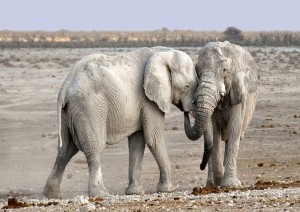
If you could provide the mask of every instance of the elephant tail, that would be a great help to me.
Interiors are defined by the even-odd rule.
[[[62,129],[62,111],[66,106],[67,104],[65,100],[65,93],[64,89],[62,89],[58,97],[57,104],[58,123],[58,138],[59,148],[63,147],[62,146],[62,135],[61,137],[62,131],[61,133]]]
[[[62,115],[61,111],[63,107],[62,101],[58,101],[57,107],[58,115],[58,137],[59,141],[57,142],[59,142],[59,146],[60,148],[62,147],[62,143],[61,130],[61,118],[62,120],[61,115]]]

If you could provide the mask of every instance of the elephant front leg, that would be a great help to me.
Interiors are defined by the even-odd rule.
[[[139,184],[143,158],[144,154],[145,146],[145,141],[143,133],[140,131],[135,133],[128,138],[129,154],[129,174],[128,179],[129,177],[129,182],[128,186],[125,191],[126,196],[127,195],[136,194],[144,194],[144,190],[142,188]]]
[[[164,132],[164,113],[158,109],[156,105],[151,110],[143,111],[143,127],[145,139],[146,143],[154,157],[158,165],[160,171],[160,175],[159,182],[157,186],[157,192],[172,192],[176,189],[172,186],[171,177],[171,168],[169,160],[165,143]]]
[[[243,113],[242,108],[241,106],[234,108],[232,115],[228,124],[228,141],[226,142],[225,149],[224,166],[225,168],[224,179],[221,186],[224,187],[236,187],[241,186],[241,182],[238,180],[237,175],[237,161],[239,146],[241,131],[242,127]]]
[[[155,146],[149,146],[149,148],[155,159],[158,165],[160,171],[160,175],[159,182],[157,186],[157,192],[171,192],[175,191],[175,187],[173,187],[171,180],[171,169],[170,162],[168,157],[167,152],[165,145],[165,141],[163,139],[159,141],[158,140]]]
[[[218,186],[220,186],[224,177],[224,173],[223,158],[221,140],[221,136],[220,129],[216,127],[214,127],[214,136],[213,138],[214,142],[212,150],[212,155],[211,159],[213,176],[213,185]],[[211,182],[206,182],[209,183]]]
[[[241,186],[241,182],[238,180],[237,175],[237,160],[239,145],[239,137],[238,139],[232,140],[228,140],[227,144],[226,142],[225,153],[224,164],[225,168],[224,179],[221,185],[223,187],[236,187]]]

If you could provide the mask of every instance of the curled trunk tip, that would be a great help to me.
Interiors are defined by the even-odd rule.
[[[200,165],[200,170],[205,170],[207,164],[210,158],[211,152],[211,150],[205,149],[203,156],[202,161]]]
[[[198,139],[202,136],[196,128],[195,130],[196,126],[196,121],[195,124],[192,128],[190,121],[189,114],[189,112],[184,112],[184,124],[185,132],[187,136],[190,140],[194,141]]]

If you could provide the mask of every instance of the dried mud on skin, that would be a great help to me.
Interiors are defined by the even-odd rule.
[[[227,193],[237,191],[244,192],[254,190],[276,189],[281,188],[300,188],[300,181],[288,182],[268,181],[258,180],[254,185],[246,187],[234,188],[223,188],[217,187],[213,188],[209,187],[195,187],[191,193],[196,196],[206,195],[211,194],[218,193]],[[7,205],[2,207],[2,209],[16,209],[32,207],[43,207],[56,206],[60,204],[60,203],[56,201],[42,202],[26,202],[18,201],[17,197],[9,197],[7,203]],[[146,202],[149,202],[149,206],[156,206],[156,202],[159,202],[160,205],[164,205],[166,206],[174,204],[176,202],[180,202],[181,198],[176,196],[171,199],[167,200],[161,200],[160,197],[162,197],[158,194],[157,198],[153,200],[146,199],[142,201],[137,201],[122,203],[117,206],[120,207],[129,208],[138,206]],[[97,197],[95,198],[88,198],[88,202],[96,206],[102,206],[105,199]],[[67,202],[70,205],[77,204],[71,200]],[[235,198],[235,196],[232,197]]]

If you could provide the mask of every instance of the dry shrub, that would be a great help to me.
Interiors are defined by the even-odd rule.
[[[27,47],[42,47],[49,48],[62,47],[75,48],[100,47],[135,47],[160,45],[178,47],[191,47],[202,46],[208,42],[230,40],[231,42],[246,46],[300,46],[300,32],[279,31],[261,32],[243,32],[235,27],[229,27],[224,32],[210,31],[176,30],[168,30],[166,27],[159,30],[147,31],[73,31],[61,30],[56,32],[34,31],[0,31],[0,47],[8,47],[12,48]]]

